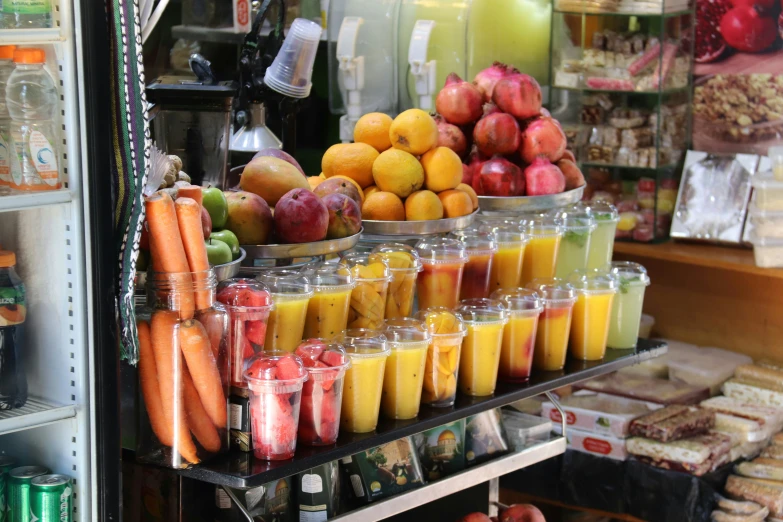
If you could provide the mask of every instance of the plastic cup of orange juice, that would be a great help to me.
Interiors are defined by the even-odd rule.
[[[461,315],[444,307],[437,307],[418,311],[415,318],[423,321],[430,333],[432,338],[427,355],[424,372],[424,380],[421,403],[437,407],[445,407],[453,405],[456,397],[458,372],[462,341],[467,332],[464,322]]]
[[[464,267],[468,260],[464,245],[460,241],[450,238],[443,238],[435,237],[422,240],[415,246],[422,263],[422,270],[417,277],[417,289],[419,305],[419,310],[438,306],[453,308],[458,304],[463,279]]]
[[[528,380],[531,373],[535,343],[539,317],[543,309],[543,303],[538,294],[534,290],[522,288],[496,290],[490,298],[500,300],[507,310],[508,322],[504,327],[504,331],[499,370],[499,378],[504,381],[519,382],[524,382]]]
[[[617,279],[612,274],[595,270],[579,270],[572,273],[569,277],[569,284],[574,288],[577,298],[573,308],[570,339],[571,356],[581,360],[599,360],[604,357],[606,349],[613,304],[617,290]]]
[[[340,430],[355,433],[365,433],[375,430],[379,416],[386,363],[390,353],[385,336],[379,332],[349,330],[338,337],[352,363],[345,373],[340,424]]]
[[[534,280],[526,286],[536,291],[543,300],[544,309],[539,317],[538,330],[536,336],[533,364],[536,369],[547,371],[557,371],[563,369],[566,359],[573,307],[576,300],[574,289],[558,278],[543,278]]]
[[[490,293],[502,288],[515,288],[519,285],[526,247],[529,240],[520,220],[515,219],[491,217],[492,219],[485,218],[478,227],[480,231],[490,232],[494,235],[498,249],[494,257],[490,277]]]
[[[466,395],[477,396],[484,396],[493,394],[496,387],[503,337],[504,327],[507,322],[507,314],[502,302],[492,299],[468,299],[461,302],[455,310],[461,314],[466,325],[467,333],[462,344],[458,383],[460,391]]]
[[[352,292],[355,286],[355,282],[348,268],[342,265],[331,263],[321,263],[310,268],[304,272],[310,281],[313,294],[308,303],[304,332],[304,338],[331,338],[339,334],[347,327]]]
[[[493,267],[493,261],[498,250],[494,235],[490,233],[485,233],[475,229],[465,229],[450,232],[449,236],[462,242],[465,246],[468,259],[463,272],[463,281],[460,293],[460,300],[475,298],[485,298],[489,295],[491,271]]]
[[[530,220],[526,224],[529,240],[525,250],[521,276],[520,285],[524,286],[536,279],[554,277],[563,231],[561,226],[551,217],[537,217]]]
[[[356,284],[352,291],[348,316],[348,328],[361,328],[378,329],[382,328],[385,317],[385,313],[388,289],[391,278],[391,273],[386,262],[380,254],[355,252],[345,255],[339,263],[349,268]]]
[[[387,294],[385,317],[389,319],[412,316],[416,282],[418,274],[422,269],[421,262],[415,249],[411,246],[399,243],[385,243],[375,247],[372,252],[381,255],[389,266],[391,277]]]
[[[410,419],[418,416],[422,392],[426,360],[431,339],[430,333],[422,321],[412,318],[398,318],[385,321],[383,332],[391,352],[387,360],[383,382],[383,391],[381,403],[381,410],[386,417],[394,419]]]
[[[256,278],[266,285],[270,292],[274,304],[274,308],[269,315],[264,350],[269,352],[278,350],[293,353],[302,340],[309,301],[313,294],[308,278],[297,271],[275,271],[273,272],[263,272]]]

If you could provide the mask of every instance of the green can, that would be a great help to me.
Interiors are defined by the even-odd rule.
[[[15,465],[15,461],[13,458],[6,456],[0,456],[0,522],[5,522],[7,519],[7,487],[8,473]]]
[[[47,468],[38,466],[22,466],[10,470],[8,474],[7,486],[8,498],[8,522],[31,522],[30,499],[30,488],[32,479],[39,476],[46,475],[49,471]]]
[[[38,522],[72,522],[73,507],[72,502],[72,485],[71,478],[65,475],[54,474],[33,477],[30,488],[30,498],[31,520]]]

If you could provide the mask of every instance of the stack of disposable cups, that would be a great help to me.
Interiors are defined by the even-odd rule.
[[[304,98],[308,96],[312,86],[311,79],[315,57],[322,30],[320,25],[309,20],[301,18],[296,18],[291,26],[278,54],[266,72],[263,82],[270,88],[284,95],[294,98]]]

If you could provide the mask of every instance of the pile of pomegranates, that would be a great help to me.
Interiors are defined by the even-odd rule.
[[[448,76],[445,85],[436,98],[436,104],[439,139],[438,145],[450,148],[464,159],[463,182],[472,186],[479,196],[535,196],[555,194],[584,185],[585,181],[572,153],[566,149],[566,138],[560,125],[542,106],[542,91],[536,80],[512,67],[496,62],[490,67],[478,73],[471,84],[453,73]]]
[[[779,33],[783,32],[783,17],[779,0],[696,0],[695,61],[701,63],[711,62],[723,57],[728,47],[740,52],[757,53],[769,49],[778,39]]]

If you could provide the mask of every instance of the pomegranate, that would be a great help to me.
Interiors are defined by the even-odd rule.
[[[575,163],[576,163],[576,160],[574,155],[572,151],[566,149],[562,157],[562,159],[567,159]]]
[[[576,164],[572,161],[564,157],[555,164],[562,172],[565,178],[565,190],[571,190],[583,186],[585,183],[585,179],[583,174]]]
[[[546,157],[550,162],[556,162],[561,159],[565,152],[567,143],[565,135],[560,126],[553,118],[539,117],[529,122],[527,126],[522,133],[521,143],[519,151],[522,158],[526,163],[532,163],[535,158],[542,155]]]
[[[719,29],[721,19],[730,7],[729,0],[696,0],[695,51],[695,62],[700,63],[706,63],[714,61],[721,57],[726,49],[726,43]]]
[[[457,522],[490,522],[491,520],[489,516],[483,513],[478,512],[474,512],[464,516],[464,517],[460,518]]]
[[[477,123],[473,132],[473,141],[483,155],[491,156],[497,154],[504,155],[511,154],[519,148],[520,138],[520,131],[518,123],[512,115],[506,113],[493,111],[494,104],[485,105],[489,114],[485,114]]]
[[[543,156],[539,156],[525,169],[524,174],[526,185],[526,194],[529,196],[548,195],[560,193],[565,190],[566,182],[565,177],[560,169]]]
[[[481,156],[476,146],[473,145],[467,159],[467,164],[463,164],[463,183],[473,186],[472,185],[475,173],[484,159]]]
[[[520,72],[516,69],[496,61],[489,67],[479,72],[474,78],[473,83],[483,95],[485,101],[489,102],[492,98],[493,91],[496,84],[499,80],[511,74]]]
[[[539,116],[542,106],[542,96],[540,87],[536,80],[527,74],[516,73],[505,77],[498,81],[493,92],[492,100],[502,111],[508,113],[521,120]]]
[[[730,0],[732,6],[736,7],[743,6],[749,6],[754,7],[760,11],[764,16],[768,16],[772,15],[776,5],[777,1],[775,0]]]
[[[448,122],[457,125],[465,125],[477,121],[482,115],[483,96],[476,86],[463,80],[456,73],[450,73],[445,84],[436,97],[436,110]]]
[[[458,127],[445,121],[441,116],[434,116],[437,123],[439,136],[437,146],[441,146],[446,147],[454,151],[458,156],[463,157],[467,149],[467,140],[462,130]]]
[[[521,169],[517,166],[501,156],[495,156],[490,159],[480,164],[473,173],[473,182],[472,186],[478,195],[495,196],[511,196],[518,195],[520,191],[518,188],[519,183],[523,180]]]
[[[720,31],[727,44],[737,50],[752,53],[760,52],[768,48],[774,43],[778,36],[777,24],[774,18],[762,16],[758,9],[748,4],[731,8],[722,18],[720,24]]]

